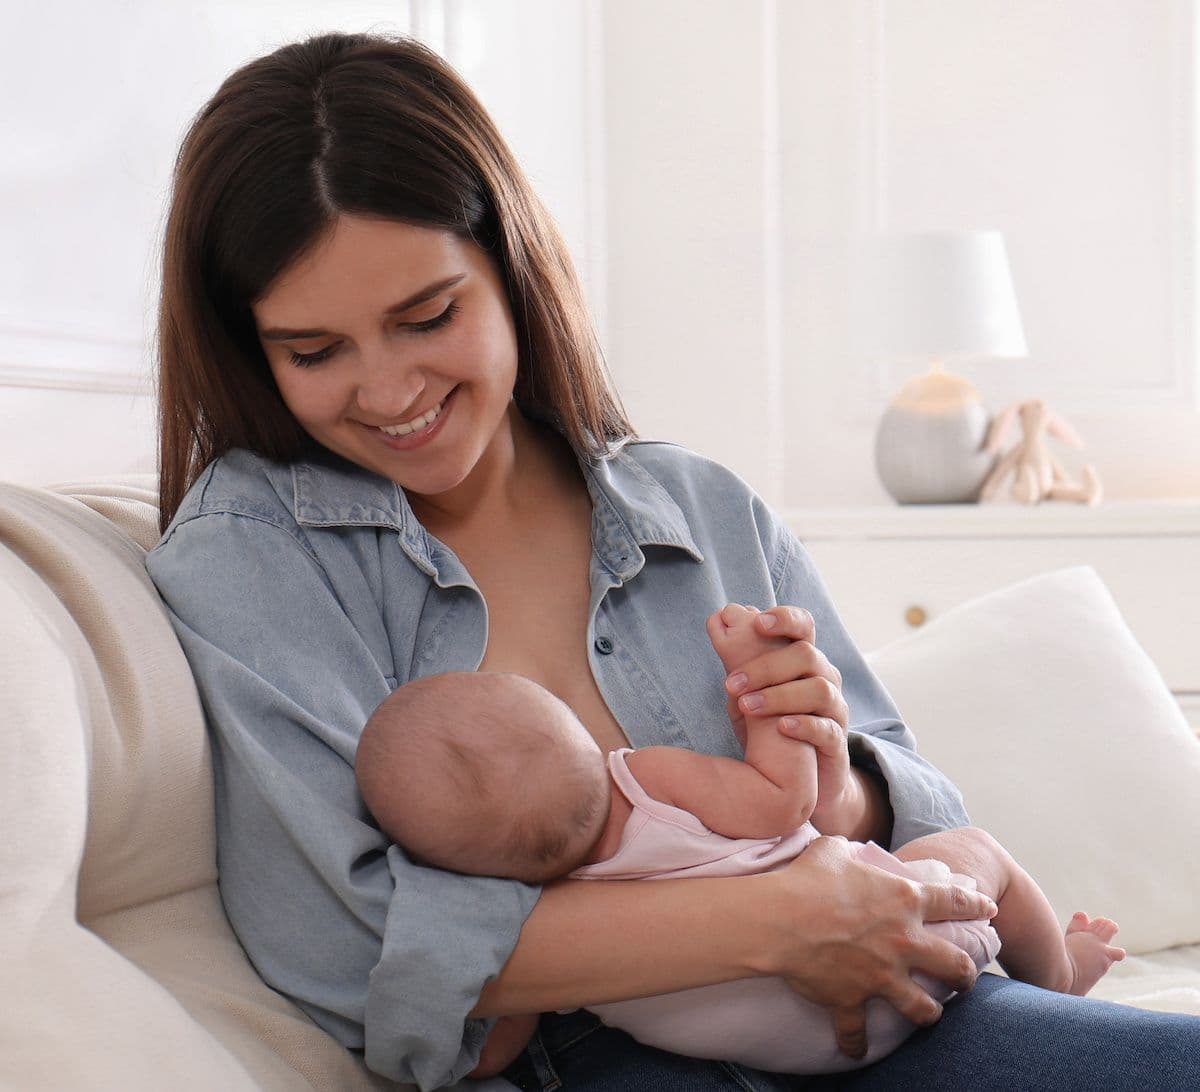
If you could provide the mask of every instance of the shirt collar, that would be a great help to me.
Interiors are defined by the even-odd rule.
[[[605,457],[578,456],[593,503],[593,543],[599,559],[622,581],[637,573],[644,563],[643,546],[652,545],[679,548],[698,561],[704,560],[681,509],[665,488],[620,445]],[[396,529],[406,552],[419,567],[435,579],[443,580],[444,555],[413,513],[406,496],[396,483],[326,451],[292,464],[295,515],[299,524],[317,527],[352,526],[376,526]]]
[[[664,486],[621,446],[604,458],[581,456],[579,460],[593,502],[593,541],[598,557],[619,579],[626,580],[640,570],[645,560],[642,546],[655,545],[680,549],[701,563],[704,559],[682,510]]]
[[[391,528],[397,531],[404,550],[426,574],[440,580],[430,537],[415,516],[403,491],[396,483],[329,452],[322,451],[292,464],[295,518],[299,524],[312,527],[373,526]]]

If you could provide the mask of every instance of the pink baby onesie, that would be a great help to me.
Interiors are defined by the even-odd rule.
[[[589,1006],[606,1024],[624,1030],[642,1043],[692,1057],[720,1059],[771,1071],[802,1074],[828,1073],[862,1067],[893,1051],[916,1028],[884,999],[872,999],[867,1006],[868,1056],[857,1061],[838,1051],[830,1012],[796,994],[781,978],[756,977],[641,999]],[[627,767],[628,748],[609,754],[610,777],[633,807],[616,853],[606,860],[574,870],[572,877],[590,879],[643,879],[760,874],[785,866],[819,835],[810,823],[779,839],[730,839],[709,830],[692,814],[649,797]],[[874,843],[853,843],[861,860],[917,881],[950,882],[974,889],[974,879],[953,873],[942,861],[902,862]],[[963,948],[981,969],[999,952],[999,939],[988,921],[930,923],[927,928]],[[918,973],[912,977],[940,1003],[954,994],[942,983]]]

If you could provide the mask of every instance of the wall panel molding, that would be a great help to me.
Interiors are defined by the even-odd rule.
[[[0,386],[105,393],[149,394],[152,388],[146,345],[139,339],[108,334],[33,328],[0,320]]]

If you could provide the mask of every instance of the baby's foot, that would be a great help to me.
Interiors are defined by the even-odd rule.
[[[1066,950],[1073,969],[1073,980],[1066,992],[1082,996],[1087,993],[1115,962],[1123,960],[1126,954],[1124,949],[1107,944],[1119,930],[1117,924],[1109,918],[1089,919],[1088,915],[1077,911],[1068,924],[1065,937]]]
[[[757,608],[731,603],[709,616],[706,626],[711,642],[727,672],[732,673],[763,653],[792,644],[788,638],[768,636],[760,633],[754,623],[755,616],[761,613]]]

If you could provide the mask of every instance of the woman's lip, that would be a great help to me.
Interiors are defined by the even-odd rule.
[[[385,426],[367,426],[380,429],[382,431],[404,424],[410,425],[415,421],[436,408],[440,412],[444,407],[450,393],[446,393],[439,402],[433,404],[419,414],[415,414],[407,421]],[[389,433],[389,435],[401,435],[397,434]]]
[[[441,410],[435,420],[424,429],[400,436],[393,436],[374,426],[364,425],[372,434],[394,451],[407,451],[423,446],[437,436],[453,406],[458,389],[456,385],[441,402]]]

